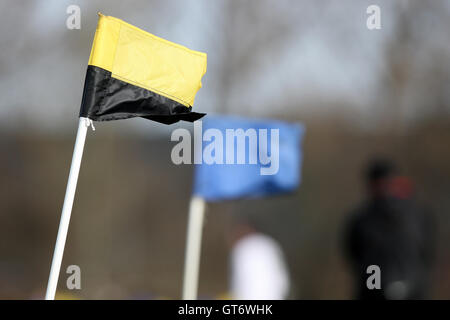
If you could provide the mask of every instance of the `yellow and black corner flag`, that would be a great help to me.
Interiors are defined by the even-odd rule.
[[[185,47],[158,37],[116,18],[99,14],[99,19],[91,51],[85,82],[81,107],[80,116],[89,118],[96,121],[104,121],[140,117],[166,124],[170,124],[183,120],[192,122],[201,118],[206,114],[191,112],[196,92],[201,88],[201,78],[206,73],[207,57],[205,53],[191,50]]]

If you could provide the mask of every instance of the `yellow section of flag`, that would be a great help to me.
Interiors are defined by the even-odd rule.
[[[186,106],[192,106],[197,92],[201,87],[201,78],[206,73],[207,61],[207,54],[192,50],[180,45],[158,37],[116,18],[99,14],[99,19],[89,60],[89,65],[96,66],[111,72],[112,77],[159,94],[176,101]]]

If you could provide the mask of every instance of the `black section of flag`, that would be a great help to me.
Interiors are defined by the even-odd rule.
[[[80,117],[85,117],[97,121],[106,121],[124,119],[135,117],[140,117],[166,124],[171,124],[183,120],[192,122],[201,118],[206,114],[202,113],[191,112],[192,107],[187,107],[173,100],[159,94],[112,77],[111,72],[96,66],[89,65],[87,70],[80,113]]]

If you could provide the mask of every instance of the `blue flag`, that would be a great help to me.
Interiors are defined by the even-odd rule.
[[[258,197],[272,194],[295,191],[300,182],[300,171],[302,160],[301,143],[305,128],[299,124],[290,124],[279,121],[267,120],[257,120],[228,117],[210,116],[202,122],[202,148],[196,147],[196,159],[194,189],[193,193],[209,201],[216,201],[248,197]]]

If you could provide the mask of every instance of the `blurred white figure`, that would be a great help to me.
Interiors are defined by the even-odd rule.
[[[268,236],[255,231],[250,225],[240,225],[231,251],[231,294],[234,299],[251,300],[259,299],[276,300],[287,299],[289,292],[289,276],[284,257],[281,248],[275,240]]]

